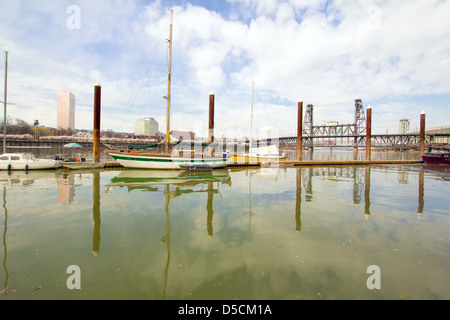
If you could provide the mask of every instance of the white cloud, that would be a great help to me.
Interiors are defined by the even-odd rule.
[[[179,118],[190,119],[183,126],[193,126],[193,119],[206,122],[209,90],[215,90],[217,98],[216,127],[223,131],[233,128],[248,128],[252,80],[256,81],[258,111],[254,116],[262,126],[274,126],[285,132],[295,131],[294,114],[298,97],[302,97],[305,104],[314,103],[316,124],[335,119],[342,123],[352,122],[354,99],[361,98],[366,106],[370,103],[376,111],[378,106],[392,106],[392,118],[383,117],[383,124],[375,124],[373,129],[395,131],[402,113],[415,108],[414,96],[450,96],[447,79],[450,71],[450,27],[446,13],[450,11],[450,1],[400,1],[336,0],[332,1],[280,0],[228,0],[229,11],[213,10],[187,4],[174,6],[173,112]],[[166,4],[159,0],[143,5],[137,1],[61,1],[56,4],[36,0],[28,3],[0,1],[1,49],[10,50],[10,99],[19,102],[12,110],[29,122],[40,116],[41,123],[54,122],[56,118],[55,94],[61,90],[73,91],[77,97],[77,105],[87,110],[92,102],[91,87],[98,79],[104,86],[104,125],[115,130],[132,130],[139,113],[160,118],[160,130],[165,128],[164,95],[167,82],[166,45],[163,40],[168,37],[168,14]],[[441,98],[441,104],[421,99],[420,109],[429,108],[430,125],[444,124],[448,102]],[[68,6],[75,3],[81,10],[81,30],[68,30],[66,24]],[[87,111],[77,118],[77,127],[88,128],[92,125]]]

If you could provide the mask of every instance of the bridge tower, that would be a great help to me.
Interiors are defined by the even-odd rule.
[[[363,104],[361,99],[356,99],[355,102],[355,124],[354,122],[355,130],[355,135],[360,135],[365,133],[366,131],[366,118]]]
[[[303,130],[306,135],[312,136],[313,134],[313,106],[314,105],[311,104],[307,105],[306,111],[304,119]]]

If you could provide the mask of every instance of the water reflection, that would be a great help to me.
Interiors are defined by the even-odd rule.
[[[93,175],[93,219],[94,223],[93,242],[93,247],[92,251],[95,256],[97,256],[100,250],[100,242],[101,238],[100,231],[101,222],[100,211],[100,172],[94,172]]]
[[[295,215],[296,227],[296,231],[299,232],[301,231],[301,200],[301,170],[297,168],[296,173],[296,210]]]
[[[167,298],[167,290],[171,257],[171,234],[170,211],[170,204],[171,200],[186,194],[199,193],[207,193],[207,200],[206,211],[207,221],[206,223],[208,236],[213,237],[213,218],[214,214],[213,207],[213,196],[218,193],[218,187],[214,189],[214,183],[225,183],[231,186],[231,179],[228,170],[223,169],[210,172],[165,171],[131,170],[121,172],[112,179],[106,188],[121,187],[126,187],[129,192],[137,190],[151,192],[163,192],[165,197],[166,234],[161,239],[161,244],[166,246],[167,254],[160,296],[163,300]],[[207,189],[198,188],[199,185],[206,185]]]
[[[420,214],[424,213],[423,212],[424,204],[424,169],[422,165],[419,169],[419,176],[418,183],[419,181],[418,202],[418,209],[417,213]]]
[[[6,264],[7,262],[7,255],[8,257],[7,248],[7,241],[6,243],[8,220],[8,211],[6,205],[6,187],[3,187],[3,198],[4,220],[4,228],[2,240],[3,240],[3,249],[4,255],[2,265],[4,270],[5,276],[5,281],[3,287],[0,287],[0,296],[4,293],[6,297],[8,294],[7,289],[8,291],[9,272]]]
[[[89,275],[97,285],[83,286],[83,297],[90,297],[113,292],[115,297],[128,297],[123,290],[138,298],[166,299],[171,298],[267,298],[317,297],[318,290],[326,298],[344,291],[344,297],[353,297],[354,283],[353,275],[367,267],[366,262],[401,264],[409,268],[416,256],[441,241],[442,227],[408,219],[408,215],[427,212],[423,219],[446,221],[446,216],[440,212],[443,206],[434,200],[442,194],[433,184],[437,183],[439,187],[448,185],[449,172],[430,170],[429,166],[376,166],[279,168],[233,168],[204,173],[134,170],[44,173],[42,180],[32,175],[1,177],[4,184],[3,196],[4,222],[0,228],[3,234],[3,256],[1,286],[19,288],[18,278],[8,274],[18,275],[22,264],[35,271],[43,261],[35,255],[35,248],[43,248],[51,241],[56,243],[46,253],[56,265],[61,256],[68,256],[70,260],[90,268]],[[420,257],[420,265],[411,274],[425,274],[420,267],[441,262],[439,255],[445,256],[445,248],[436,258]],[[33,207],[26,201],[42,197],[43,212],[22,213]],[[100,284],[122,278],[122,282],[101,292]],[[37,223],[36,231],[30,232],[30,225],[19,232],[21,225]],[[121,264],[122,273],[111,269],[112,260],[116,264]],[[409,255],[405,253],[413,243],[418,247]],[[432,241],[419,238],[426,230]],[[9,247],[6,246],[8,223],[14,227],[9,229]],[[363,287],[361,298],[370,297]],[[411,224],[422,232],[412,232]],[[34,259],[34,265],[25,259]],[[14,253],[8,256],[7,248]]]

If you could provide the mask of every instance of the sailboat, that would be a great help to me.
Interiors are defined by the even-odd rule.
[[[254,93],[254,81],[252,84],[252,96],[251,111],[250,134],[249,145],[248,149],[248,153],[244,153],[240,154],[238,153],[233,155],[232,158],[233,162],[237,164],[243,163],[248,164],[257,164],[257,165],[265,163],[272,162],[284,161],[288,158],[284,152],[281,156],[277,145],[268,145],[253,147],[253,140],[252,136],[253,126],[253,115]]]
[[[40,159],[36,158],[33,154],[9,153],[6,152],[6,133],[7,125],[6,121],[7,107],[7,82],[8,60],[8,53],[6,50],[5,55],[5,79],[4,102],[4,119],[3,142],[3,153],[0,157],[0,170],[26,170],[24,171],[33,170],[38,170],[59,168],[62,164],[61,160],[44,159]]]
[[[124,167],[144,169],[159,169],[179,170],[189,168],[203,168],[208,167],[213,169],[226,167],[228,159],[226,154],[219,150],[219,144],[215,143],[205,143],[192,141],[177,143],[175,147],[170,150],[170,118],[171,96],[172,51],[173,25],[173,10],[170,9],[171,18],[170,25],[169,54],[168,91],[164,97],[167,101],[167,126],[165,146],[165,153],[146,153],[142,151],[116,151],[108,150],[109,155]]]

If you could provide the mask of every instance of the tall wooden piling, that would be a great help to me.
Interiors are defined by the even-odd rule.
[[[369,106],[367,109],[366,131],[366,160],[369,161],[371,160],[371,142],[372,134],[371,130],[372,126],[372,108]]]
[[[426,116],[424,111],[422,111],[420,118],[420,141],[419,145],[420,153],[421,157],[424,154],[425,150],[425,124]]]
[[[215,104],[215,96],[213,91],[211,91],[209,98],[209,141],[210,143],[214,142],[214,120],[215,114],[214,116]]]
[[[94,119],[93,142],[93,162],[96,163],[100,162],[100,134],[101,112],[101,86],[99,82],[98,81],[95,85],[94,90]]]
[[[303,102],[299,100],[298,105],[298,119],[297,138],[297,161],[301,161],[302,159],[302,153],[303,145],[302,141],[303,137]]]

